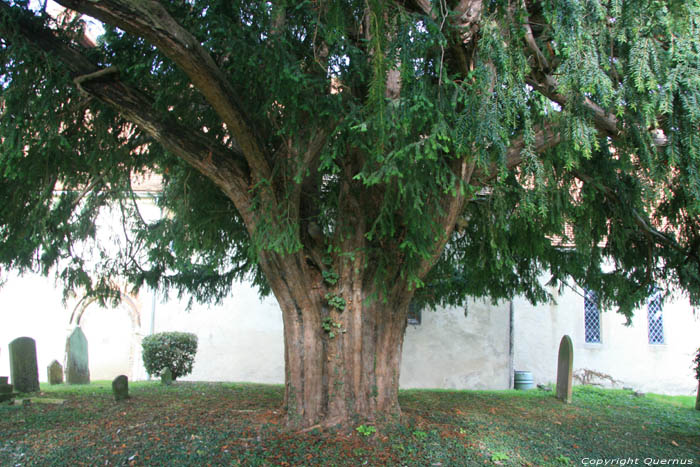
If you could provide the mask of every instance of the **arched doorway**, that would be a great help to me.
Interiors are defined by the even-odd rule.
[[[85,297],[78,303],[70,317],[70,327],[80,326],[88,341],[90,376],[92,380],[111,380],[122,373],[133,380],[138,375],[140,364],[141,322],[139,308],[136,301],[128,295],[120,292],[120,303],[117,307],[102,306],[96,297]]]

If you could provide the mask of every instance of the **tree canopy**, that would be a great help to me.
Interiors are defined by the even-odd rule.
[[[57,20],[20,0],[0,2],[1,155],[0,262],[7,268],[48,270],[58,264],[66,284],[100,291],[118,274],[137,287],[144,284],[187,291],[203,301],[225,297],[233,280],[246,278],[276,295],[284,310],[300,310],[324,299],[316,315],[326,316],[329,306],[341,311],[357,298],[405,305],[399,295],[430,305],[463,303],[467,296],[507,298],[521,293],[534,302],[548,299],[548,289],[541,282],[543,272],[551,273],[551,286],[574,282],[596,291],[603,305],[616,305],[627,316],[657,288],[686,291],[694,304],[700,303],[700,2],[693,0],[527,0],[287,1],[201,0],[57,0],[61,5],[98,20],[105,30],[94,45],[84,38],[85,17],[66,13]],[[102,258],[92,270],[74,247],[94,238],[96,213],[105,205],[119,206],[128,227],[129,247]],[[142,173],[163,176],[158,202],[166,214],[155,222],[143,221],[133,200],[132,179]],[[310,298],[299,289],[317,289],[322,299]]]
[[[303,249],[308,224],[332,238],[338,225],[341,180],[358,181],[368,196],[359,208],[376,277],[385,280],[400,274],[425,287],[425,301],[459,303],[466,295],[504,297],[520,292],[535,300],[546,296],[537,279],[542,270],[552,271],[554,282],[571,277],[615,300],[627,311],[661,280],[688,290],[697,304],[700,190],[698,143],[698,3],[682,1],[589,1],[553,2],[301,2],[189,1],[169,2],[58,2],[104,21],[104,30],[94,47],[84,46],[82,17],[64,15],[62,24],[20,1],[2,3],[1,75],[2,79],[2,262],[6,268],[51,267],[62,258],[69,264],[62,274],[69,285],[96,287],[83,272],[84,259],[70,253],[72,244],[93,236],[97,208],[116,200],[128,216],[135,214],[128,195],[133,174],[156,173],[163,176],[163,191],[157,200],[170,215],[149,226],[135,217],[132,249],[100,265],[100,275],[126,274],[132,283],[181,287],[204,299],[223,297],[233,279],[249,277],[266,287],[255,258],[260,249],[285,254]],[[422,273],[439,240],[446,196],[467,198],[444,252],[427,278]],[[252,235],[226,190],[245,192],[247,206],[258,212]],[[247,186],[228,187],[226,172],[232,172]],[[611,272],[600,269],[607,257],[615,264]],[[555,236],[576,248],[562,249]],[[362,155],[350,162],[349,147]]]

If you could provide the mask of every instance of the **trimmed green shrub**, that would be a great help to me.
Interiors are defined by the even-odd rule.
[[[196,335],[191,333],[177,332],[162,332],[145,337],[142,342],[142,351],[144,366],[149,375],[159,377],[165,368],[170,368],[174,380],[178,377],[187,375],[191,373],[196,352],[198,340]]]

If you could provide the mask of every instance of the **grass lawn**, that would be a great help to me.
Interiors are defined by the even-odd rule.
[[[400,424],[377,429],[366,424],[351,433],[289,433],[282,430],[279,409],[284,394],[281,386],[250,384],[177,382],[167,387],[155,382],[130,382],[131,399],[118,403],[113,400],[110,382],[95,382],[87,386],[42,385],[38,399],[65,399],[63,404],[33,402],[27,406],[0,404],[0,465],[247,465],[319,466],[402,465],[433,466],[510,465],[590,465],[618,459],[618,465],[668,465],[700,465],[700,411],[694,410],[694,397],[635,396],[629,391],[575,387],[573,403],[567,406],[556,400],[550,391],[474,391],[406,390],[399,395],[404,417]]]

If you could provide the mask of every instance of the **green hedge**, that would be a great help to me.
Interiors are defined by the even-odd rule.
[[[174,380],[181,376],[185,376],[191,373],[197,349],[198,340],[196,335],[191,333],[177,332],[162,332],[145,337],[142,342],[142,351],[144,366],[149,375],[154,376],[160,376],[162,372],[165,368],[170,368]]]

